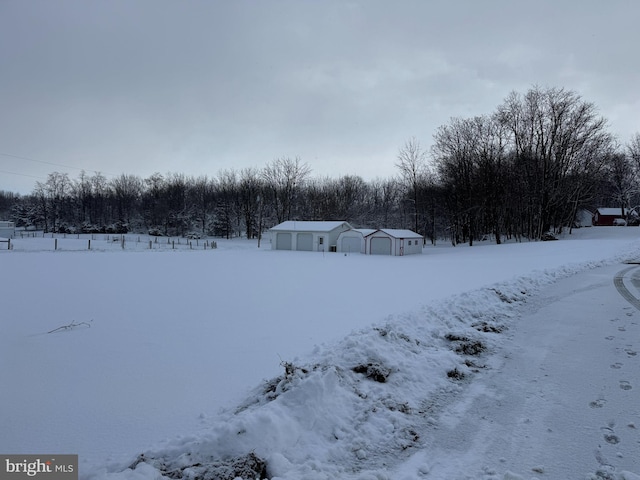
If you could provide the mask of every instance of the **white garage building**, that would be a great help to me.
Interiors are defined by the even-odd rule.
[[[337,241],[337,251],[347,253],[365,253],[365,237],[375,231],[375,229],[351,229],[340,234]]]
[[[354,229],[347,221],[286,221],[270,229],[271,239],[271,248],[275,250],[285,250],[356,253],[399,256],[422,253],[423,241],[422,236],[410,230],[398,229]]]
[[[421,254],[423,245],[423,237],[420,235],[410,230],[398,229],[378,229],[364,237],[365,243],[365,254],[391,255],[400,256],[412,254]]]
[[[351,225],[344,221],[286,221],[270,229],[272,249],[279,250],[320,251],[336,251],[338,238],[341,233],[352,229]]]

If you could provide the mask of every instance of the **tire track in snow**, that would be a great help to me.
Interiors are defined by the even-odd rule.
[[[640,311],[640,299],[633,295],[624,284],[624,278],[626,274],[632,270],[639,268],[636,264],[623,270],[617,273],[614,278],[614,284],[616,288],[623,298],[624,298],[633,306]],[[632,282],[636,287],[636,285],[640,286],[640,279],[638,275],[640,271],[634,273],[632,278]]]

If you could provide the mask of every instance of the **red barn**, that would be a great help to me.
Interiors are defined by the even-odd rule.
[[[629,209],[624,209],[624,216],[621,208],[598,208],[594,214],[592,222],[594,226],[607,226],[622,225],[626,224],[626,218],[629,213]]]

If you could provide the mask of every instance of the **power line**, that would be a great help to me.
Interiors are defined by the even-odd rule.
[[[58,166],[62,167],[83,170],[76,167],[44,161],[16,155],[0,152],[0,155],[5,156],[26,160],[39,163],[46,164],[54,166]]]
[[[21,176],[34,178],[39,179],[44,179],[44,177],[37,176],[33,175],[19,173],[2,170],[0,170],[0,173],[15,175]]]
[[[0,151],[0,155],[34,162],[44,164],[55,166],[84,171],[92,172],[96,174],[103,174],[111,176],[117,176],[116,174],[89,169],[80,168],[78,167],[61,164],[45,161],[7,153],[1,152]],[[25,174],[15,174],[20,175],[31,176]],[[4,172],[7,173],[13,173],[11,172]],[[37,178],[43,178],[41,177],[34,177]]]

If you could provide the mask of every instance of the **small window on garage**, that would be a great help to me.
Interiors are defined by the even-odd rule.
[[[323,245],[324,241],[324,237],[319,237],[319,244],[322,245]]]
[[[411,244],[412,246],[412,242],[410,239],[408,242],[409,247]]]

